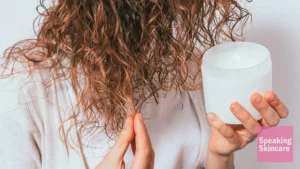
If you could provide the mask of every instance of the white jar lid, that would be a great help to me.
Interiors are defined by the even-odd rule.
[[[267,48],[261,45],[255,43],[249,42],[228,42],[230,43],[226,43],[219,45],[215,46],[206,51],[203,57],[203,64],[210,67],[214,68],[223,69],[245,69],[250,68],[262,63],[263,62],[269,57],[270,57],[270,53]]]
[[[241,80],[251,78],[255,78],[265,74],[272,69],[272,63],[270,54],[269,50],[265,47],[261,45],[255,43],[249,42],[230,42],[215,46],[206,51],[203,57],[202,66],[202,75],[209,75],[215,77],[215,78],[237,80],[237,79]]]

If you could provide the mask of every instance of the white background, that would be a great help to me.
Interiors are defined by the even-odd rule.
[[[300,32],[300,1],[294,0],[255,0],[247,5],[253,15],[253,21],[247,33],[248,41],[257,42],[266,46],[270,51],[272,55],[273,65],[273,89],[278,95],[288,106],[290,110],[290,116],[279,124],[282,125],[290,125],[294,126],[294,159],[295,163],[258,163],[256,157],[256,142],[249,145],[244,149],[235,153],[235,159],[236,169],[300,169],[300,149],[299,145],[300,135],[300,114],[299,110],[300,98],[300,71],[299,67],[300,59]],[[0,52],[2,53],[6,47],[8,47],[18,40],[33,36],[32,24],[33,20],[37,15],[35,8],[37,4],[38,0],[10,0],[0,2]]]

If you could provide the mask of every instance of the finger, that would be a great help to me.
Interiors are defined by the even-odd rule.
[[[125,169],[125,163],[123,159],[121,166],[121,169]]]
[[[277,96],[274,92],[270,91],[265,94],[265,98],[268,102],[278,114],[281,118],[284,118],[288,116],[289,112],[289,111],[285,104],[282,103],[282,102]]]
[[[134,129],[133,124],[134,126],[134,120],[132,115],[129,115],[126,120],[125,123],[125,125],[112,148],[109,152],[107,156],[118,161],[121,160],[123,160],[123,158],[127,150],[129,145],[134,138]]]
[[[133,154],[135,155],[136,149],[135,139],[133,139],[132,143],[131,141],[131,146]]]
[[[280,116],[278,114],[269,104],[260,94],[256,93],[254,94],[253,94],[250,100],[251,100],[251,104],[259,111],[262,116],[264,120],[267,124],[269,126],[273,126],[277,125],[280,121]]]
[[[258,119],[259,124],[262,126],[269,126],[269,125],[264,119],[260,119],[259,121]]]
[[[260,125],[252,116],[246,109],[237,102],[235,102],[231,104],[230,109],[231,111],[234,115],[236,117],[241,121],[245,129],[250,133],[252,137],[256,137],[258,130],[258,129],[260,126]]]
[[[153,151],[149,135],[148,134],[146,127],[143,121],[143,118],[140,113],[139,113],[135,115],[134,121],[135,141],[135,155],[132,164],[132,169],[148,169],[154,162],[154,158],[152,157],[154,153],[153,152],[155,151]]]
[[[148,164],[148,169],[154,169],[154,163],[155,155],[154,151],[150,152],[152,153],[150,159],[149,166]]]
[[[154,167],[154,161],[155,157],[154,152],[153,153],[150,160],[148,168],[151,169],[155,168]],[[135,139],[131,142],[131,146],[133,154],[135,155],[136,150],[136,146]]]
[[[153,153],[150,159],[149,166],[148,167],[149,169],[153,169],[154,168],[154,164],[155,154],[153,150],[152,154]],[[136,144],[134,139],[131,143],[131,146],[133,154],[135,155],[136,149]]]
[[[228,125],[227,125],[214,113],[208,113],[207,117],[212,127],[215,129],[225,138],[231,143],[233,143],[233,144],[238,142],[238,138],[237,134],[233,129],[233,128]]]

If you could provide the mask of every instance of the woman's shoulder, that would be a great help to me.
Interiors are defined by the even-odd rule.
[[[0,101],[1,107],[0,112],[2,113],[6,113],[15,110],[20,107],[20,106],[24,100],[23,89],[23,87],[26,83],[28,73],[23,67],[24,65],[18,62],[14,62],[16,63],[11,63],[4,65],[3,63],[0,67]]]
[[[49,110],[51,107],[55,106],[54,100],[56,94],[58,93],[62,96],[59,97],[66,96],[60,91],[64,85],[59,84],[59,80],[53,78],[52,70],[49,68],[33,67],[35,66],[30,67],[26,64],[16,61],[4,66],[2,64],[0,67],[0,103],[1,107],[0,110],[0,114],[5,114],[11,116],[19,116],[27,113],[26,112],[30,113],[30,116],[34,117],[37,119],[45,119],[42,117],[47,115],[47,112],[43,111],[43,108],[48,107]]]

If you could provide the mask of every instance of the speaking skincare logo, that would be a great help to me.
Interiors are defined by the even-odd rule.
[[[272,127],[259,127],[258,129],[259,133],[257,139],[257,158],[258,162],[293,162],[293,127],[291,126],[276,126]]]

